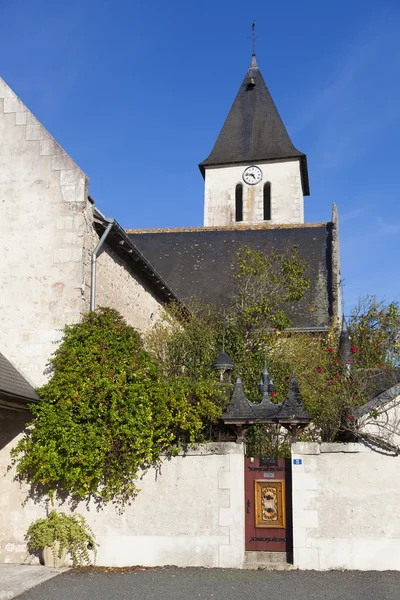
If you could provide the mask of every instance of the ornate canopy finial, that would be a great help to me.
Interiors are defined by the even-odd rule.
[[[268,371],[266,360],[265,356],[264,367],[264,371],[259,384],[259,389],[262,394],[263,401],[267,401],[269,399],[269,395],[275,390],[274,385]]]

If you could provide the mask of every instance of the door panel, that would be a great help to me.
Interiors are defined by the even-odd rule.
[[[263,480],[254,480],[254,487],[255,509],[255,528],[286,528],[285,497],[285,484],[284,480],[267,481]]]
[[[273,459],[245,458],[245,505],[246,509],[245,522],[245,551],[285,552],[291,555],[292,549],[291,496],[291,482],[290,459]]]

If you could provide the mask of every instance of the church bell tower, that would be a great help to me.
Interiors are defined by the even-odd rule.
[[[275,224],[295,224],[304,223],[304,196],[309,195],[309,187],[306,155],[295,148],[283,123],[258,67],[255,54],[253,53],[250,66],[210,155],[199,166],[205,180],[204,226],[221,226]]]

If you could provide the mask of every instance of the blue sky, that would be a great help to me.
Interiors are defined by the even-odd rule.
[[[359,297],[370,292],[388,300],[400,299],[399,239],[400,233],[400,7],[398,0],[339,0],[329,3],[315,0],[274,2],[266,0],[204,0],[200,3],[179,0],[142,2],[126,0],[71,0],[59,3],[48,0],[2,0],[0,7],[0,74],[91,179],[90,192],[102,212],[130,228],[173,227],[203,225],[203,182],[197,164],[208,156],[248,66],[251,54],[250,36],[253,17],[257,19],[257,58],[261,71],[296,147],[308,155],[311,195],[305,202],[307,221],[329,221],[333,201],[339,206],[342,268],[346,314]]]

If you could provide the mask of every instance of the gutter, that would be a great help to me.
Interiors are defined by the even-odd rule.
[[[98,255],[104,243],[115,223],[115,219],[111,219],[103,218],[108,224],[92,254],[91,265],[91,279],[90,302],[90,310],[93,311],[95,310],[96,302],[96,263]]]
[[[34,398],[30,398],[25,396],[21,396],[4,390],[0,390],[0,407],[6,409],[23,411],[25,412],[30,410],[28,407],[29,404],[39,404],[39,397]]]
[[[160,293],[163,300],[169,302],[174,299],[188,312],[187,308],[184,302],[160,275],[132,241],[116,220],[104,217],[95,207],[94,209],[95,223],[101,224],[102,230],[107,222],[107,226],[103,232],[97,245],[92,254],[92,260],[90,300],[90,310],[94,311],[96,307],[96,260],[106,239],[109,246],[124,260],[126,260],[122,254],[130,257],[129,262],[139,265],[141,270],[150,284],[154,288]],[[122,248],[125,252],[121,254]],[[119,240],[117,243],[116,238]]]

